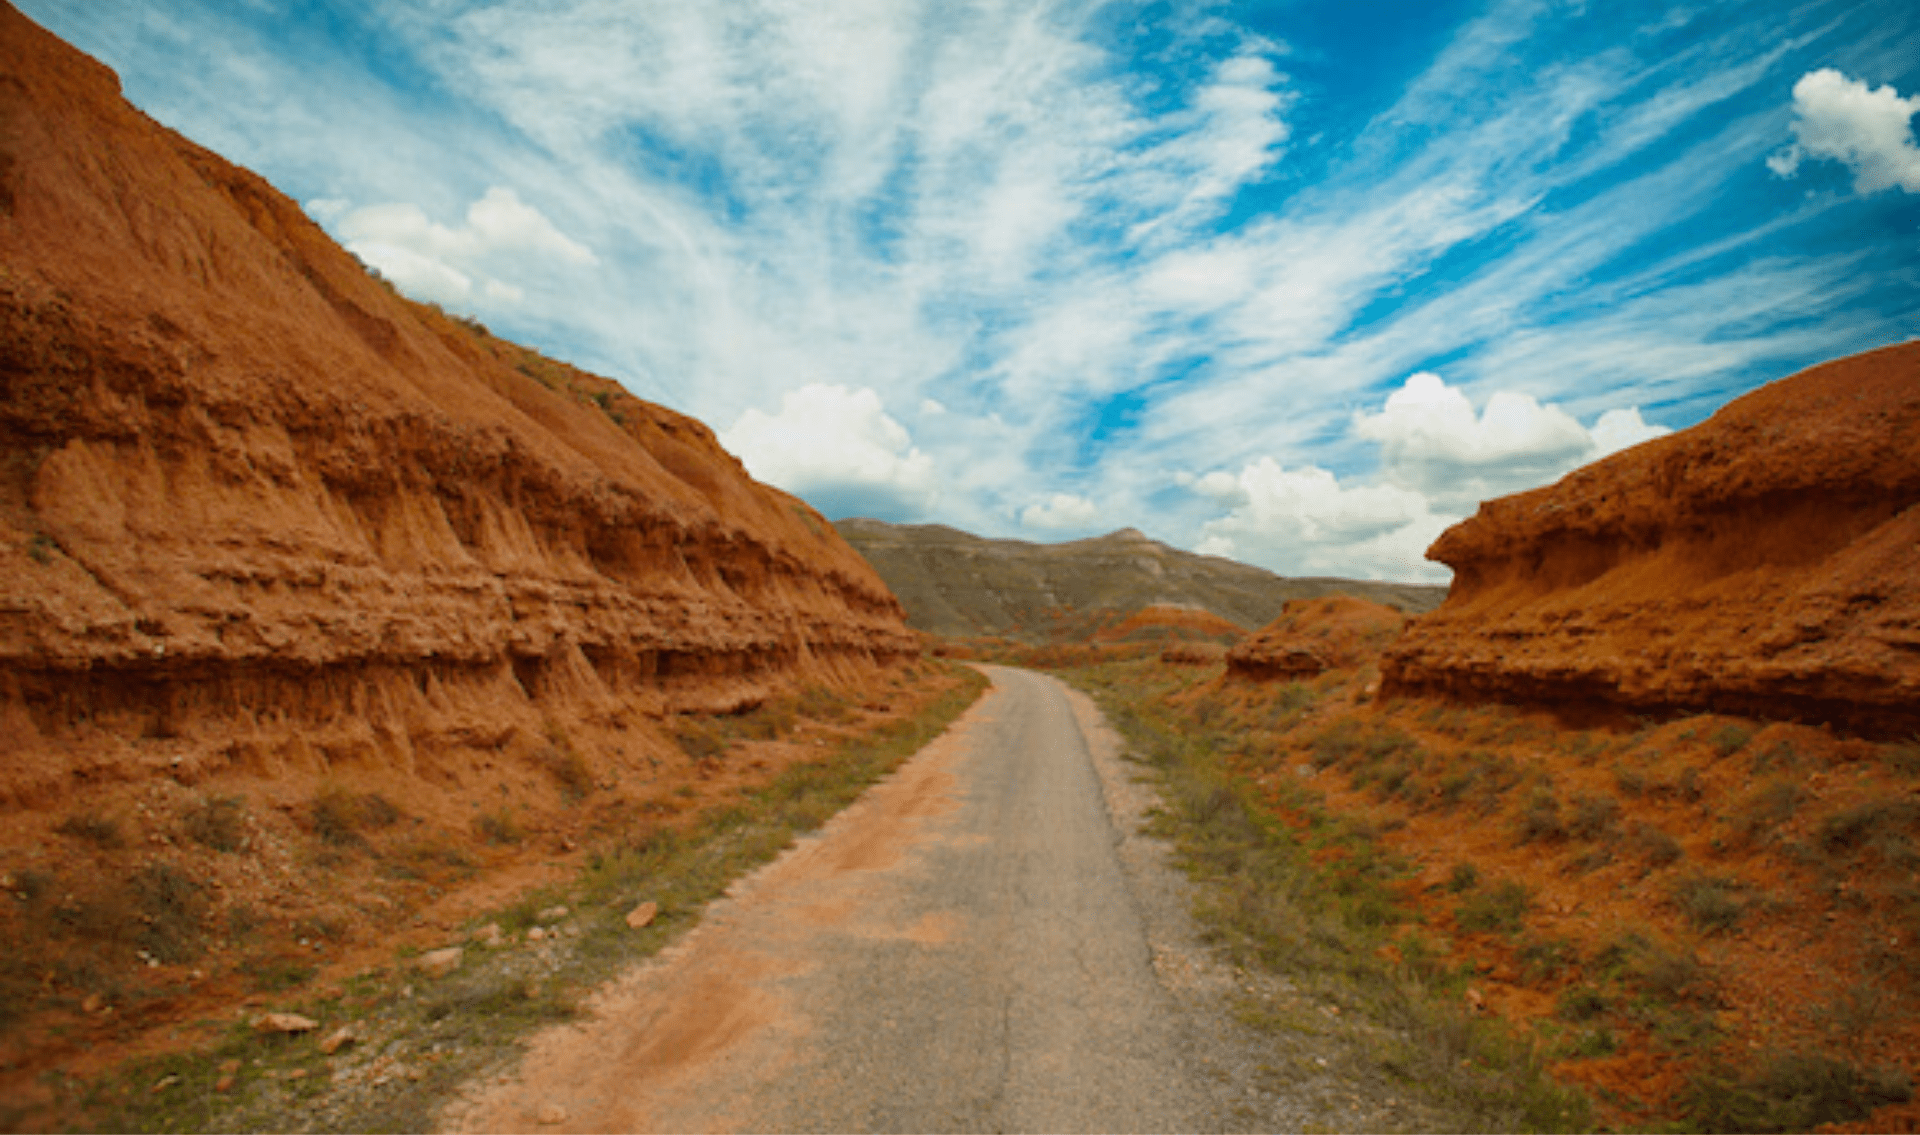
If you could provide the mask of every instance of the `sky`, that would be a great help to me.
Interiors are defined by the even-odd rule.
[[[1920,8],[1910,1],[1279,0],[1176,4],[1003,0],[415,0],[15,0],[29,16],[120,72],[127,97],[156,119],[263,175],[396,286],[707,422],[757,477],[800,495],[835,520],[856,514],[1047,542],[1136,527],[1165,542],[1296,574],[1445,582],[1424,548],[1485,499],[1545,484],[1589,461],[1706,418],[1733,397],[1820,361],[1920,336]]]

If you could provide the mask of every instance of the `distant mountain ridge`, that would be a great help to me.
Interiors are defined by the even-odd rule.
[[[840,535],[867,559],[905,607],[910,627],[945,636],[999,635],[1029,640],[1059,639],[1063,632],[1093,632],[1109,613],[1121,617],[1154,605],[1204,609],[1251,631],[1277,618],[1287,600],[1343,593],[1400,608],[1413,615],[1434,609],[1445,597],[1444,587],[1324,578],[1290,578],[1232,560],[1175,549],[1128,527],[1097,537],[1055,544],[980,537],[945,525],[897,525],[862,517],[837,522]]]

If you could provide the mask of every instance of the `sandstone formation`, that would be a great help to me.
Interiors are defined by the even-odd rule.
[[[1456,570],[1450,595],[1440,610],[1417,620],[1383,661],[1383,692],[1546,703],[1570,710],[1655,715],[1683,711],[1711,711],[1822,724],[1874,737],[1920,734],[1920,344],[1906,343],[1816,366],[1733,401],[1704,423],[1576,471],[1552,486],[1486,503],[1476,515],[1444,533],[1427,554]]]
[[[641,759],[628,731],[672,710],[749,705],[789,679],[831,680],[917,651],[898,604],[872,569],[802,502],[751,480],[706,426],[395,294],[266,182],[153,122],[122,99],[115,75],[0,4],[0,804],[47,806],[80,784],[164,774],[186,782],[228,772],[265,776],[347,769],[455,784],[474,767],[547,751],[569,734],[591,763]]]
[[[1394,608],[1348,596],[1332,596],[1326,598],[1290,601],[1278,619],[1226,652],[1227,671],[1230,676],[1259,681],[1281,680],[1294,681],[1311,678],[1329,669],[1358,667],[1375,658],[1407,622],[1407,616]]]
[[[905,607],[910,625],[933,634],[956,636],[1002,635],[1033,642],[1081,641],[1112,628],[1137,612],[1157,606],[1197,609],[1248,631],[1277,617],[1288,600],[1344,593],[1418,612],[1436,608],[1446,592],[1440,587],[1320,578],[1289,578],[1227,559],[1181,551],[1127,528],[1096,538],[1053,544],[984,538],[941,525],[896,525],[869,519],[849,519],[836,523],[843,536],[871,562]]]

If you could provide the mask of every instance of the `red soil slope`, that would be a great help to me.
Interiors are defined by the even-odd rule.
[[[1603,713],[1659,714],[1704,710],[1833,726],[1874,737],[1920,733],[1920,461],[1920,344],[1907,343],[1817,366],[1736,400],[1698,427],[1651,442],[1570,474],[1555,485],[1483,504],[1478,514],[1442,535],[1427,555],[1456,569],[1453,587],[1442,608],[1415,621],[1382,662],[1385,693],[1429,693],[1539,703]]]
[[[143,764],[142,740],[170,740],[166,764],[187,770],[370,763],[433,773],[452,749],[501,747],[547,718],[610,721],[626,711],[756,701],[775,680],[913,653],[899,606],[867,565],[801,502],[750,480],[706,427],[395,296],[267,183],[152,122],[120,98],[116,77],[8,9],[0,19],[0,711],[6,758],[0,800],[47,805],[91,764]]]
[[[1395,608],[1347,596],[1337,595],[1319,599],[1289,601],[1280,617],[1226,653],[1227,674],[1236,677],[1257,680],[1310,678],[1332,668],[1354,668],[1372,661],[1384,645],[1396,638],[1408,618]]]

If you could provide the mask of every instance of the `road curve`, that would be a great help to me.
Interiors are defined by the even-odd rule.
[[[586,1020],[541,1034],[517,1074],[475,1089],[445,1112],[444,1123],[461,1130],[571,1130],[1102,1131],[1219,1129],[1226,1103],[1193,1056],[1189,1021],[1156,973],[1155,955],[1083,730],[1092,705],[1053,679],[1032,672],[988,666],[993,689],[951,729],[817,833],[741,883],[681,942],[597,996]]]

